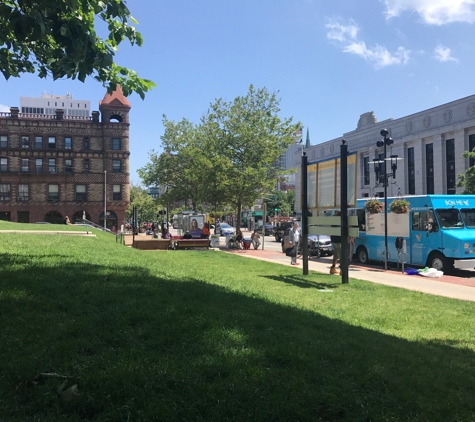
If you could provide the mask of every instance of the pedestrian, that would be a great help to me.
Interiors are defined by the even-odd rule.
[[[290,244],[292,245],[293,249],[293,253],[291,257],[291,265],[300,265],[297,261],[298,250],[300,238],[300,231],[298,222],[296,220],[293,227],[290,231],[289,236],[290,234]]]
[[[254,230],[254,231],[251,236],[251,241],[253,245],[254,249],[256,249],[257,250],[261,243],[260,240],[260,235],[259,235],[257,230]]]
[[[330,237],[333,248],[332,265],[330,269],[330,274],[338,275],[342,274],[341,273],[340,269],[336,268],[337,263],[338,263],[341,258],[341,235],[331,235]],[[342,214],[338,211],[337,211],[332,215],[336,216],[340,216]]]
[[[348,258],[348,262],[349,266],[352,261],[354,252],[355,242],[355,238],[350,236],[348,238],[349,253]]]

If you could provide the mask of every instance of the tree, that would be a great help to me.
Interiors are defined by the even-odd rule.
[[[457,183],[457,187],[464,187],[464,194],[475,194],[475,166],[471,166],[466,170],[465,174],[458,174],[459,182]],[[464,151],[462,155],[463,158],[475,159],[475,151]]]
[[[137,219],[141,222],[150,222],[156,220],[156,215],[158,211],[158,206],[156,201],[148,194],[146,190],[138,186],[133,186],[132,184],[130,191],[130,206],[126,214],[127,218],[130,220],[132,216],[132,210],[135,205],[137,208]]]
[[[141,35],[129,22],[137,24],[123,0],[2,0],[0,4],[0,70],[5,78],[18,77],[23,73],[36,73],[42,78],[49,76],[55,80],[61,78],[79,79],[83,83],[87,76],[92,76],[106,87],[111,94],[119,83],[125,96],[135,92],[143,99],[146,92],[156,85],[150,80],[139,78],[136,71],[114,64],[114,56],[120,43],[126,39],[132,44],[142,45],[143,40]],[[107,27],[108,35],[105,40],[96,34],[96,24],[102,21]]]
[[[246,97],[236,97],[231,103],[220,99],[210,106],[207,114],[202,120],[202,124],[206,126],[208,135],[213,141],[218,156],[222,158],[226,173],[221,175],[223,179],[221,185],[227,201],[234,206],[239,217],[243,205],[252,205],[256,199],[273,189],[278,176],[287,173],[277,162],[280,157],[293,142],[292,133],[301,127],[300,122],[292,125],[292,118],[282,119],[278,116],[280,100],[276,92],[270,93],[264,88],[256,90],[251,84]],[[237,218],[238,224],[240,227],[240,218]]]
[[[204,202],[207,187],[206,180],[206,173],[209,166],[206,160],[205,148],[201,131],[201,126],[194,125],[186,119],[176,123],[163,116],[163,123],[166,130],[161,138],[164,152],[159,154],[152,150],[149,155],[151,161],[137,171],[146,185],[164,185],[170,187],[162,199],[171,202],[179,200],[191,200],[193,211],[197,211],[198,205]]]

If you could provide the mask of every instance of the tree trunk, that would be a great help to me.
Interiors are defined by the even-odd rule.
[[[242,205],[243,204],[239,203],[237,209],[237,213],[236,217],[237,221],[236,226],[236,231],[240,229],[241,225],[241,213]]]

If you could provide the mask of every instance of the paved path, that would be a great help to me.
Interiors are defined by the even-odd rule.
[[[394,270],[387,270],[359,265],[352,265],[349,269],[350,283],[352,279],[365,280],[394,287],[398,287],[430,294],[470,301],[475,301],[475,279],[463,278],[446,275],[436,279],[415,275],[410,276]],[[286,257],[284,253],[268,250],[255,250],[252,248],[249,250],[233,250],[222,248],[225,252],[290,266],[290,257]],[[322,258],[309,260],[309,270],[315,271],[328,274],[331,266],[331,258],[324,257]],[[299,259],[300,264],[298,268],[302,271],[302,259]]]

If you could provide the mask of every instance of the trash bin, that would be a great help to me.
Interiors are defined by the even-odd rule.
[[[250,249],[251,243],[251,239],[249,238],[244,238],[243,241],[243,249],[247,250]]]
[[[220,236],[216,234],[212,234],[211,237],[210,241],[212,249],[213,248],[219,248],[220,239]]]
[[[225,237],[225,244],[227,248],[230,248],[231,246],[230,244],[231,234],[226,234]]]

